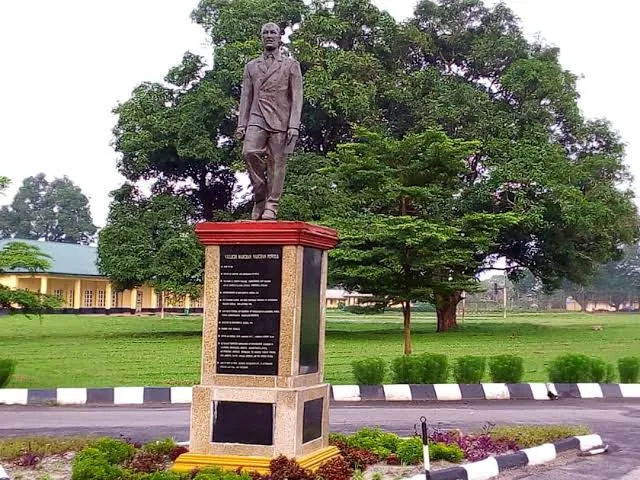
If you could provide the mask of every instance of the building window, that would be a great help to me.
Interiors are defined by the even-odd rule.
[[[101,290],[98,290],[97,293],[97,307],[105,307],[105,291]]]
[[[84,307],[92,307],[93,305],[93,291],[91,290],[85,290],[84,295]]]
[[[62,300],[64,299],[64,290],[60,289],[57,289],[53,291],[53,297],[54,295],[57,299]]]
[[[72,288],[69,292],[67,306],[73,308],[74,306],[74,291]]]
[[[111,304],[112,302],[112,308],[117,308],[118,306],[118,292],[114,291],[112,293]]]

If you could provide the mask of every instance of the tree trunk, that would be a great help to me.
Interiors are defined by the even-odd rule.
[[[403,301],[402,304],[403,315],[404,337],[404,354],[407,355],[412,353],[411,330],[410,322],[411,320],[411,306],[409,301]]]
[[[462,291],[454,291],[454,292],[443,294],[435,294],[437,318],[437,332],[444,332],[457,327],[457,321],[456,312],[458,303],[461,301],[462,295]]]
[[[165,304],[164,291],[161,291],[160,294],[160,301],[161,315],[161,319],[164,319],[165,317]]]

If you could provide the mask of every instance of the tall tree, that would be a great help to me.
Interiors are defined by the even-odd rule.
[[[10,206],[3,207],[0,213],[0,230],[4,238],[12,237],[70,243],[88,244],[92,242],[97,229],[92,221],[88,199],[76,185],[68,177],[56,178],[49,183],[43,173],[26,178],[16,194]]]
[[[426,301],[438,306],[438,330],[446,330],[454,303],[443,304],[443,297],[478,289],[477,272],[502,229],[518,222],[520,217],[513,213],[487,214],[460,211],[452,200],[460,190],[466,168],[465,160],[479,148],[479,143],[451,139],[441,131],[429,131],[419,134],[410,134],[399,140],[361,130],[362,136],[357,143],[341,145],[331,157],[335,159],[332,178],[346,202],[345,215],[332,221],[341,233],[341,245],[331,254],[332,280],[349,289],[371,293],[391,304],[401,304],[404,316],[404,354],[411,353],[411,302]]]
[[[187,200],[165,195],[157,195],[150,198],[144,197],[134,186],[126,185],[112,193],[113,199],[106,226],[99,233],[98,254],[98,265],[101,272],[109,278],[117,290],[131,289],[147,284],[160,293],[166,292],[179,297],[189,294],[196,296],[200,295],[202,282],[203,250],[194,233],[192,221],[193,209]],[[164,308],[164,298],[161,297],[161,307]]]

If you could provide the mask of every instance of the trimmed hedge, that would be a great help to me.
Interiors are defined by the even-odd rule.
[[[472,384],[481,383],[486,369],[486,358],[481,356],[464,356],[457,359],[456,360],[453,371],[455,381],[460,384]]]
[[[372,357],[359,360],[352,361],[352,371],[357,384],[362,385],[378,385],[383,383],[387,368],[387,364],[384,359],[376,357]]]

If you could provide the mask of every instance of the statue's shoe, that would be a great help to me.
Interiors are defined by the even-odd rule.
[[[259,220],[262,218],[264,211],[264,205],[256,204],[255,204],[252,211],[251,218],[253,220]]]
[[[277,218],[276,213],[271,210],[267,209],[265,209],[261,217],[262,220],[274,220]]]

